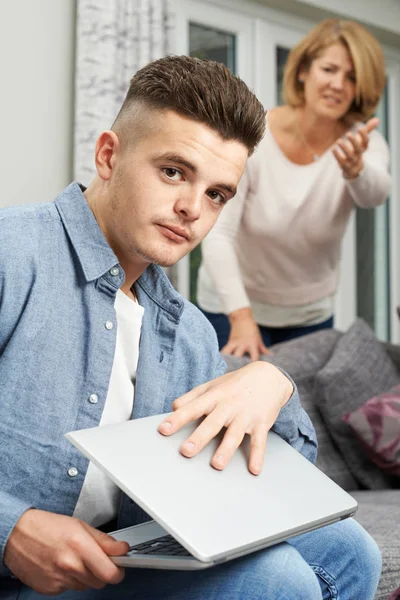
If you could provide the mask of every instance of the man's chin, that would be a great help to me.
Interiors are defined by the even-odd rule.
[[[163,267],[170,267],[177,263],[181,258],[187,254],[186,252],[178,255],[174,253],[166,252],[163,253],[159,252],[149,253],[151,252],[144,253],[140,252],[140,253],[144,259],[149,262],[157,265]]]
[[[153,262],[151,263],[161,267],[171,267],[175,265],[178,261],[172,261],[162,260],[164,261],[158,260],[151,261]]]

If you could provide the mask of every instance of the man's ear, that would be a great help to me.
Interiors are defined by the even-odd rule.
[[[101,179],[108,181],[111,177],[112,171],[115,165],[116,157],[120,150],[120,141],[116,133],[112,129],[101,133],[96,143],[95,158],[95,162],[98,174]]]

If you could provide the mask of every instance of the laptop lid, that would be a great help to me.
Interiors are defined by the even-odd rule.
[[[156,430],[166,415],[157,415],[118,424],[80,430],[66,434],[67,439],[109,476],[120,488],[200,561],[213,562],[282,541],[290,537],[354,514],[358,505],[353,498],[276,434],[271,431],[268,436],[264,467],[261,475],[255,476],[248,471],[249,440],[247,436],[224,471],[218,471],[210,466],[211,459],[221,440],[222,434],[213,440],[195,458],[187,459],[180,454],[179,447],[200,422],[190,423],[171,436],[165,437]]]

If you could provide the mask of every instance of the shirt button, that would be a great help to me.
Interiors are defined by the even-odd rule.
[[[98,398],[99,399],[97,394],[93,393],[94,394],[90,394],[89,398],[89,402],[93,404],[96,404],[98,402]]]
[[[110,320],[106,321],[105,326],[106,329],[109,330],[113,329],[113,324]]]
[[[73,467],[70,467],[68,470],[68,474],[70,477],[74,477],[78,475],[78,471],[77,468]]]
[[[112,269],[111,267],[110,274],[113,276],[118,276],[120,272],[119,268],[117,267],[113,267]]]

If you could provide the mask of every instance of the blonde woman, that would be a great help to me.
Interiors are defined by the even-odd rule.
[[[384,138],[375,130],[380,120],[372,117],[385,86],[385,71],[383,54],[380,44],[365,28],[355,22],[330,19],[320,23],[290,52],[285,70],[283,88],[286,105],[267,110],[267,133],[257,151],[249,160],[236,197],[224,208],[216,225],[202,244],[203,262],[199,271],[198,304],[214,326],[223,352],[240,356],[246,353],[254,360],[267,351],[269,345],[333,325],[334,300],[338,282],[341,242],[354,206],[371,208],[385,203],[390,187],[389,150]]]

